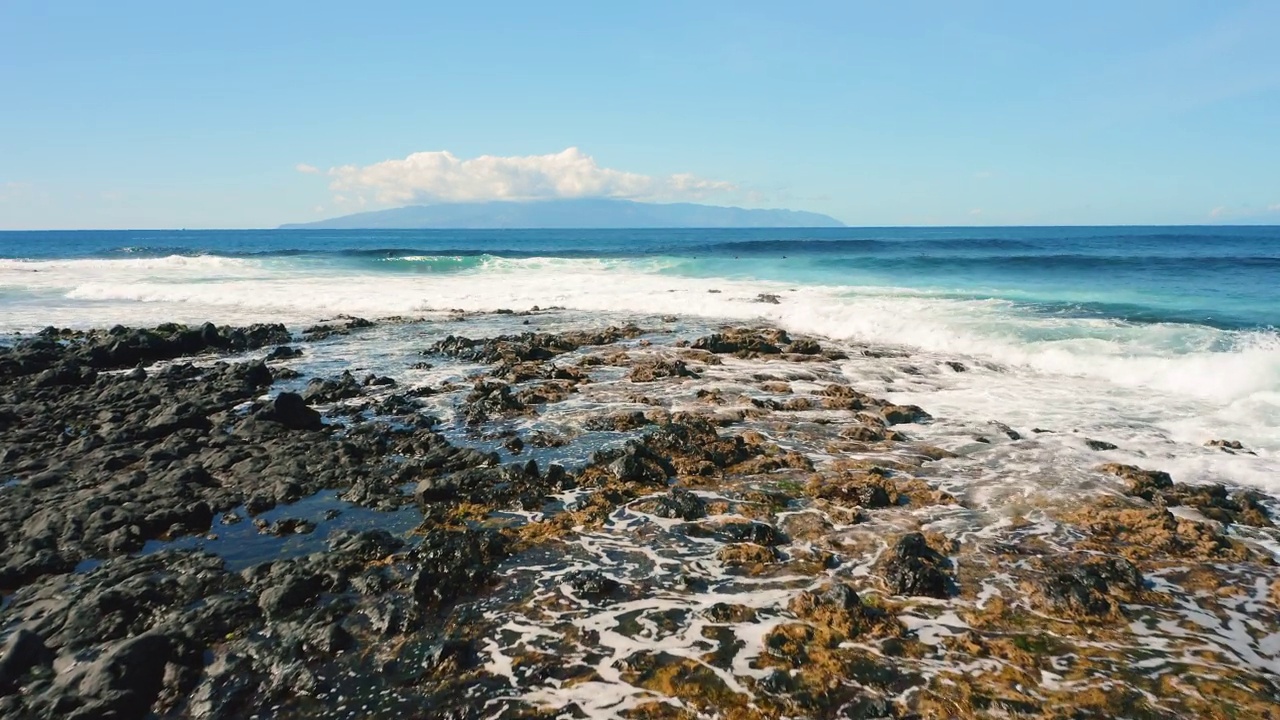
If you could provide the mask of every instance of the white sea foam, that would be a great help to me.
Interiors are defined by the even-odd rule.
[[[1280,336],[1272,331],[1226,331],[1191,325],[1145,324],[1039,315],[1004,300],[960,300],[898,288],[797,285],[741,279],[691,277],[679,273],[675,261],[651,260],[484,257],[460,270],[425,274],[299,258],[242,258],[172,256],[163,258],[0,262],[0,331],[30,330],[50,324],[82,327],[167,320],[243,322],[271,319],[299,324],[343,312],[364,316],[409,315],[454,308],[472,311],[557,306],[580,312],[695,316],[739,321],[764,320],[792,330],[841,340],[910,347],[916,354],[909,362],[937,368],[944,359],[963,362],[970,371],[904,375],[878,389],[894,398],[919,404],[944,417],[998,419],[1027,431],[1036,426],[1098,434],[1122,446],[1115,458],[1178,471],[1187,477],[1230,480],[1280,489]],[[1200,447],[1207,440],[1221,437],[1241,440],[1259,455],[1233,455]],[[779,295],[779,304],[753,302],[761,292]],[[881,382],[880,373],[854,379],[873,386]]]

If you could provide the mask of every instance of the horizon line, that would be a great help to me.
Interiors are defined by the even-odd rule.
[[[275,226],[271,227],[133,227],[111,228],[16,228],[0,229],[0,233],[77,232],[238,232],[261,231],[284,232],[344,232],[467,231],[487,232],[500,231],[554,231],[561,230],[594,231],[727,230],[823,230],[924,229],[1111,228],[1127,227],[1180,228],[1249,228],[1280,227],[1280,223],[1203,223],[1199,224],[1143,223],[1072,223],[1066,224],[928,225],[918,224],[817,226],[713,226],[575,227],[439,227],[417,228],[323,228]],[[288,223],[285,225],[300,225],[306,223]]]

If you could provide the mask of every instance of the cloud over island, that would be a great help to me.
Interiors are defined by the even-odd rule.
[[[612,198],[647,201],[696,201],[736,195],[741,189],[731,182],[701,178],[688,173],[654,176],[601,167],[593,157],[573,146],[558,153],[526,156],[481,156],[463,160],[447,151],[418,152],[401,159],[392,159],[364,166],[346,165],[327,170],[335,203],[353,205],[400,205],[416,203],[451,203],[502,200],[536,200],[586,198]],[[301,162],[295,169],[303,174],[319,174],[318,168]]]

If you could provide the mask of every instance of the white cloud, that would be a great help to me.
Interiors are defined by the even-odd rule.
[[[1280,203],[1273,203],[1268,206],[1267,210],[1270,212],[1280,212]]]
[[[14,181],[0,183],[0,202],[18,201],[24,199],[31,193],[32,187],[30,183]]]
[[[1224,206],[1219,206],[1212,209],[1208,215],[1212,218],[1218,218],[1224,216],[1228,212],[1228,208]]]
[[[969,215],[974,216],[982,215],[983,211],[981,208],[976,208],[969,211]]]
[[[304,163],[300,163],[295,166],[295,171],[306,174],[317,174],[321,172],[320,169],[312,165]]]
[[[328,171],[335,202],[364,205],[371,202],[388,205],[421,202],[475,202],[495,200],[529,200],[596,197],[647,200],[700,200],[710,196],[735,193],[739,190],[733,183],[700,178],[687,173],[667,176],[652,176],[599,167],[594,158],[573,147],[558,153],[543,155],[499,157],[487,155],[469,159],[459,159],[448,151],[419,152],[402,159],[389,160],[361,167],[350,165],[332,168]]]

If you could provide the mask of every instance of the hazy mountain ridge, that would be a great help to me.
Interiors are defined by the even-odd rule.
[[[313,222],[284,224],[280,229],[443,229],[666,228],[757,227],[843,227],[845,223],[824,214],[782,209],[751,209],[684,203],[661,204],[612,199],[578,199],[525,202],[504,201],[411,206],[348,215]]]

